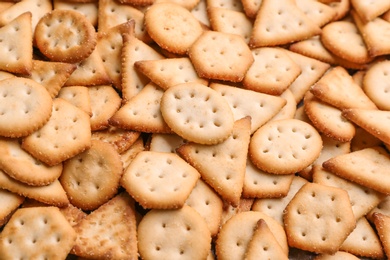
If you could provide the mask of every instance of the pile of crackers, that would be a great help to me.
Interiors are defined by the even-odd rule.
[[[325,259],[390,259],[390,60],[390,1],[383,0],[44,0],[0,1],[0,259]]]

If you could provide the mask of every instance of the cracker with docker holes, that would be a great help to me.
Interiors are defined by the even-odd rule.
[[[384,110],[390,110],[390,105],[387,101],[389,100],[390,96],[390,89],[388,84],[386,84],[390,75],[390,60],[385,60],[374,63],[370,68],[366,70],[362,80],[362,85],[363,89],[366,94],[375,104],[379,109]]]
[[[0,226],[2,226],[6,223],[7,223],[9,219],[12,215],[25,200],[25,197],[19,195],[9,191],[2,189],[0,189],[0,198],[2,202],[2,206],[0,210]]]
[[[57,97],[61,98],[65,100],[84,111],[89,115],[92,116],[91,106],[89,92],[88,88],[84,86],[68,86],[70,87],[65,87],[61,88],[57,96]]]

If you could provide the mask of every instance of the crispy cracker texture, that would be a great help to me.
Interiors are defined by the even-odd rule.
[[[216,260],[233,259],[390,259],[390,101],[390,0],[338,0],[7,0],[0,4],[0,259],[52,259],[65,260],[88,259],[212,259]]]

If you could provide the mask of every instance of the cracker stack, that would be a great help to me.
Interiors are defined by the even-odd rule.
[[[269,259],[386,259],[390,258],[390,94],[390,2],[381,0],[187,0],[20,0],[0,3],[0,259]]]

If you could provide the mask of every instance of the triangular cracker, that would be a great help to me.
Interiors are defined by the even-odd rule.
[[[319,99],[340,109],[351,108],[357,108],[376,109],[375,104],[369,99],[360,86],[357,85],[353,80],[351,76],[346,69],[340,66],[337,66],[324,75],[318,82],[311,87],[310,91]]]
[[[306,16],[297,6],[293,0],[281,0],[277,1],[269,0],[263,0],[255,20],[250,42],[250,47],[259,47],[280,45],[307,39],[313,36],[321,33],[321,29]]]
[[[110,125],[111,125],[125,129],[142,132],[157,133],[170,133],[172,132],[164,120],[160,111],[160,101],[164,91],[151,82],[145,86],[139,93],[120,108],[109,120]]]
[[[353,8],[362,20],[366,22],[370,21],[376,18],[384,13],[390,9],[390,2],[387,0],[377,0],[373,1],[359,0],[351,0],[351,4]]]
[[[374,224],[379,236],[382,245],[385,252],[388,258],[390,255],[390,216],[380,213],[374,213],[373,216],[373,220]]]
[[[137,245],[136,222],[136,217],[134,201],[127,193],[121,193],[92,212],[78,223],[74,228],[77,235],[75,245],[72,250],[72,253],[79,256],[89,258],[104,258],[109,256],[116,259],[137,259]]]
[[[329,22],[336,16],[336,12],[334,9],[327,5],[315,0],[296,0],[296,4],[307,16],[313,22],[320,27],[322,27]]]
[[[245,172],[245,168],[250,135],[250,118],[246,117],[235,122],[233,131],[229,138],[220,144],[214,145],[204,145],[193,143],[187,143],[178,148],[177,153],[182,156],[185,160],[196,168],[200,173],[203,179],[224,199],[233,205],[237,206],[241,196]]]
[[[0,62],[0,69],[8,72],[26,75],[30,74],[33,66],[32,62],[33,56],[33,32],[31,26],[32,16],[32,12],[26,12],[12,20],[2,27],[0,29],[0,56],[3,57]]]
[[[16,209],[25,201],[25,197],[19,195],[3,189],[0,189],[0,199],[2,202],[2,207],[0,211],[0,226],[2,226],[7,222],[9,218]]]

